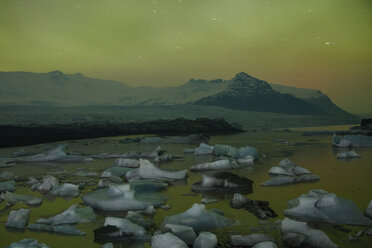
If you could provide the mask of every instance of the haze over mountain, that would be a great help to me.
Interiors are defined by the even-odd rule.
[[[355,117],[334,104],[325,94],[318,90],[297,88],[272,84],[262,81],[243,72],[239,73],[231,80],[216,79],[211,81],[192,79],[180,86],[159,88],[149,87],[130,87],[120,82],[90,78],[80,74],[65,74],[60,71],[54,71],[47,73],[11,72],[0,72],[0,105],[22,105],[75,106],[98,105],[141,106],[177,105],[184,104],[217,106],[231,109],[260,112],[268,112],[301,115],[315,115],[349,119]]]

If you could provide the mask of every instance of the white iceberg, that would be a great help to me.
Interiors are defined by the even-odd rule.
[[[113,165],[114,166],[125,167],[132,168],[136,168],[140,166],[140,164],[139,160],[126,158],[119,158],[117,159],[116,159]]]
[[[171,224],[183,225],[192,227],[196,233],[197,232],[206,231],[233,225],[235,221],[219,214],[213,211],[207,210],[205,209],[205,205],[195,203],[191,208],[184,212],[176,215],[170,216],[166,216],[163,221],[162,225]]]
[[[149,233],[141,226],[134,223],[127,219],[114,217],[106,217],[103,227],[94,230],[95,239],[100,240],[108,240],[113,241],[111,240],[132,239],[136,239],[145,240],[149,239]]]
[[[310,182],[320,180],[319,176],[311,174],[309,170],[301,167],[297,165],[293,162],[287,158],[280,161],[279,166],[275,166],[270,169],[269,173],[272,177],[267,181],[261,184],[263,186],[272,186],[288,184],[294,183],[305,182]]]
[[[188,245],[178,237],[171,233],[164,233],[166,234],[162,234],[154,235],[151,240],[151,247],[154,248],[188,248]]]
[[[321,231],[308,226],[306,222],[295,221],[285,218],[281,223],[281,232],[284,234],[283,237],[287,237],[284,235],[292,233],[297,234],[302,237],[299,242],[300,243],[298,247],[302,247],[331,248],[337,248],[338,246],[332,242],[329,238],[325,233]],[[284,238],[284,243],[287,240]]]
[[[186,243],[186,244],[191,245],[193,244],[196,238],[196,234],[192,227],[187,226],[183,225],[171,224],[167,224],[163,227],[166,229],[170,230],[170,232],[179,238]]]
[[[365,216],[355,203],[350,200],[339,197],[332,193],[329,193],[324,190],[310,190],[308,194],[304,194],[297,198],[288,202],[289,207],[290,208],[284,211],[284,215],[291,218],[302,221],[321,222],[336,224],[342,224],[364,226],[372,226],[372,220]]]
[[[352,150],[353,151],[349,151],[338,153],[337,156],[338,159],[344,159],[359,158],[361,157],[356,151]]]
[[[187,170],[174,171],[170,171],[162,170],[156,167],[148,160],[144,159],[140,159],[140,167],[131,171],[130,171],[126,174],[126,178],[129,180],[138,179],[171,179],[176,180],[185,179],[187,176]]]
[[[69,183],[65,183],[63,184],[54,186],[50,192],[52,195],[64,197],[78,197],[80,194],[79,187],[80,186]]]
[[[213,154],[214,148],[213,146],[210,146],[204,143],[201,143],[198,148],[195,148],[194,154],[197,155],[209,155]]]
[[[242,165],[238,165],[235,161],[231,161],[228,159],[221,159],[223,160],[212,161],[214,162],[201,163],[197,165],[195,165],[190,168],[191,171],[199,171],[218,170],[226,170],[231,169],[240,168],[244,167]]]
[[[372,147],[372,136],[358,135],[346,135],[342,137],[341,137],[334,135],[332,140],[332,144],[337,147]]]
[[[217,237],[215,234],[208,232],[200,232],[198,236],[195,240],[193,244],[193,248],[214,248],[217,246],[218,242]]]
[[[39,197],[35,197],[30,195],[24,195],[12,193],[7,191],[8,192],[3,193],[0,195],[0,199],[4,200],[12,204],[14,204],[18,202],[23,202],[30,206],[37,206],[41,204],[43,200],[43,199]]]
[[[50,247],[43,243],[42,244],[38,243],[38,241],[34,239],[23,239],[19,241],[11,243],[9,246],[3,247],[6,248],[48,248]]]
[[[97,216],[91,207],[81,207],[79,208],[77,204],[73,204],[75,205],[72,205],[66,210],[61,213],[49,218],[45,219],[42,218],[37,220],[36,223],[41,224],[55,225],[70,224],[85,223],[93,221]]]
[[[105,211],[115,211],[138,210],[143,210],[150,206],[150,205],[157,206],[163,205],[166,202],[167,198],[166,196],[158,193],[143,193],[135,195],[135,191],[130,189],[130,185],[126,184],[124,185],[114,186],[110,186],[107,188],[98,190],[85,194],[82,198],[85,203],[95,209]]]
[[[39,153],[34,155],[19,157],[12,159],[13,162],[49,162],[53,161],[55,162],[59,161],[64,162],[83,162],[92,161],[92,158],[87,157],[85,156],[73,155],[69,155],[64,152],[66,146],[67,145],[63,144],[54,148],[42,153]]]
[[[21,229],[25,229],[26,226],[29,220],[29,216],[31,212],[31,210],[29,209],[24,209],[22,208],[17,210],[13,210],[9,213],[5,226],[7,227]]]

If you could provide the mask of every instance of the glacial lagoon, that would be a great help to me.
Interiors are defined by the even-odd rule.
[[[372,174],[372,148],[353,148],[361,158],[345,159],[337,159],[337,153],[352,150],[332,147],[332,136],[326,135],[303,136],[303,129],[291,130],[252,131],[241,133],[210,136],[209,145],[224,144],[236,147],[253,146],[258,150],[258,158],[253,166],[228,170],[236,175],[243,176],[253,181],[252,193],[244,194],[248,198],[254,200],[267,201],[278,217],[261,220],[247,210],[230,208],[230,204],[233,194],[205,194],[204,198],[213,199],[206,205],[206,209],[219,209],[224,212],[224,216],[237,221],[234,225],[211,231],[218,236],[219,247],[228,247],[230,235],[260,233],[272,235],[276,240],[278,247],[284,247],[280,240],[280,229],[276,221],[285,219],[283,213],[288,207],[288,202],[314,189],[322,189],[352,201],[364,212],[372,198],[371,178]],[[41,206],[29,206],[24,203],[17,203],[8,207],[5,200],[0,203],[0,246],[3,247],[25,238],[32,238],[51,247],[100,247],[103,243],[95,242],[93,230],[101,227],[106,217],[126,217],[127,211],[110,212],[94,211],[99,216],[92,222],[78,224],[76,228],[84,232],[85,236],[73,236],[27,230],[21,231],[4,227],[10,211],[22,208],[32,209],[28,223],[33,224],[40,218],[48,218],[64,211],[74,204],[83,204],[82,196],[96,189],[102,172],[114,164],[115,159],[94,158],[93,161],[79,162],[51,162],[15,163],[10,167],[1,167],[0,173],[10,172],[19,178],[41,178],[46,175],[53,175],[62,183],[85,184],[80,190],[80,197],[74,198],[55,196],[48,194],[43,195],[27,187],[24,180],[16,181],[16,193],[44,197]],[[196,156],[191,153],[183,153],[184,148],[194,148],[199,145],[181,144],[159,144],[166,154],[181,155],[185,157],[165,162],[154,163],[158,168],[166,170],[189,170],[187,179],[174,181],[162,192],[170,198],[165,202],[170,208],[157,208],[155,215],[143,217],[155,222],[156,226],[149,231],[153,233],[161,224],[165,217],[181,213],[192,207],[194,203],[202,203],[203,194],[192,192],[191,188],[193,184],[201,180],[204,171],[200,172],[189,171],[190,167],[205,162],[213,161],[212,156]],[[149,152],[156,148],[158,144],[120,143],[129,136],[115,137],[68,141],[22,147],[4,148],[0,149],[0,158],[6,158],[23,149],[26,152],[40,152],[63,143],[67,145],[66,152],[78,152],[88,157],[94,154],[135,152]],[[320,181],[298,183],[279,186],[261,186],[262,183],[270,179],[269,170],[287,157],[293,162],[319,176]],[[313,223],[312,227],[323,231],[340,248],[372,247],[372,236],[364,235],[354,241],[349,241],[349,235],[372,227]],[[114,247],[134,247],[141,243],[126,240],[114,243]],[[306,128],[306,130],[339,129],[347,129],[347,126],[337,127]],[[143,247],[151,247],[150,243],[146,242]],[[92,171],[91,176],[81,176]],[[130,136],[134,138],[144,136]]]

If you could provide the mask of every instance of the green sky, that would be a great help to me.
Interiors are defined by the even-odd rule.
[[[300,87],[320,89],[331,97],[336,104],[354,113],[372,112],[372,0],[165,0],[149,1],[145,0],[0,0],[0,71],[21,71],[44,72],[58,69],[66,73],[80,72],[88,76],[121,81],[129,85],[149,85],[154,86],[179,85],[191,78],[201,78],[208,79],[221,78],[230,79],[237,72],[243,71],[269,82]]]

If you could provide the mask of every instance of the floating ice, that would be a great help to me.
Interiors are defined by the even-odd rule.
[[[56,186],[59,184],[57,179],[53,176],[48,175],[43,177],[42,184],[37,187],[39,188],[37,188],[39,191],[46,192],[50,191]]]
[[[73,226],[67,225],[56,225],[38,224],[31,224],[26,227],[30,230],[37,231],[48,232],[62,234],[67,235],[80,236],[85,235],[85,233],[77,229]]]
[[[69,183],[64,183],[64,184],[60,186],[58,185],[54,186],[52,190],[50,192],[52,195],[66,197],[78,197],[80,193],[78,184],[76,185]]]
[[[342,137],[334,135],[332,140],[332,144],[335,146],[340,147],[372,147],[372,136],[356,135],[346,135]]]
[[[139,214],[133,211],[128,211],[128,212],[125,218],[129,220],[134,223],[139,225],[146,229],[150,229],[151,227],[155,226],[155,222],[151,221],[152,220],[145,219]]]
[[[117,240],[130,238],[131,239],[149,239],[149,235],[147,231],[142,227],[134,223],[127,219],[112,217],[106,217],[103,227],[94,230],[95,238],[99,240]]]
[[[354,202],[337,196],[324,190],[310,190],[308,194],[304,194],[297,198],[288,202],[289,207],[290,208],[284,211],[284,215],[288,217],[303,221],[322,222],[336,224],[343,224],[365,226],[372,226],[372,220],[363,215],[362,211],[358,208]]]
[[[198,171],[217,170],[224,170],[238,168],[242,168],[242,166],[237,164],[235,161],[231,161],[228,159],[224,159],[222,160],[218,160],[213,162],[201,163],[202,164],[195,165],[190,168],[191,171]]]
[[[151,247],[154,248],[188,248],[188,245],[178,237],[171,233],[164,233],[166,234],[162,234],[154,235],[151,240]]]
[[[213,172],[208,174],[203,174],[201,182],[194,183],[192,186],[192,190],[196,192],[208,192],[227,193],[231,193],[240,192],[247,193],[252,191],[252,187],[253,181],[243,177],[240,177],[234,174],[227,172]]]
[[[162,205],[167,201],[167,196],[157,193],[141,193],[135,194],[135,191],[131,190],[129,185],[127,183],[126,185],[114,186],[110,186],[107,188],[98,190],[88,193],[82,197],[83,201],[88,205],[96,209],[104,211],[114,211],[137,210],[141,210],[146,209],[149,205],[158,206]]]
[[[119,158],[117,159],[116,159],[114,164],[113,166],[127,167],[130,168],[136,168],[140,166],[140,164],[138,160],[125,158]]]
[[[272,186],[288,184],[294,183],[315,181],[319,180],[319,176],[311,174],[310,171],[297,165],[291,161],[287,158],[280,161],[279,166],[274,166],[269,170],[269,174],[273,177],[260,185],[265,186]]]
[[[352,150],[353,151],[349,151],[338,153],[337,156],[338,159],[344,159],[357,158],[361,157],[356,151]]]
[[[300,245],[296,247],[305,247],[328,248],[337,248],[338,246],[332,242],[326,234],[320,230],[314,229],[307,225],[307,223],[305,222],[296,221],[285,218],[281,223],[281,231],[283,234],[282,238],[284,242],[287,242],[287,238],[292,238],[291,242],[294,242],[293,238],[297,239],[299,244]],[[287,237],[287,234],[297,234],[297,236],[292,235]]]
[[[212,146],[210,146],[204,143],[201,143],[198,148],[195,148],[194,154],[197,155],[209,155],[213,154],[214,147]]]
[[[4,192],[8,191],[10,192],[14,192],[16,188],[15,188],[14,184],[16,183],[13,181],[3,181],[5,182],[0,182],[0,192]]]
[[[17,162],[48,162],[52,161],[57,162],[59,161],[64,162],[83,162],[92,161],[92,158],[87,157],[85,156],[73,155],[69,155],[64,152],[64,151],[67,146],[66,147],[65,143],[54,148],[42,153],[39,153],[34,155],[19,157],[12,159],[12,161]]]
[[[215,248],[217,245],[218,241],[216,235],[212,233],[208,232],[201,232],[195,240],[193,244],[193,248]]]
[[[50,247],[43,243],[42,244],[38,243],[38,241],[34,239],[23,239],[19,241],[11,243],[9,246],[3,247],[6,248],[48,248]]]
[[[257,244],[252,247],[253,248],[278,248],[278,247],[274,242],[270,241],[264,241],[266,242],[262,242]]]
[[[193,228],[197,232],[206,231],[228,226],[233,225],[235,221],[219,214],[213,211],[206,210],[204,205],[195,203],[191,208],[184,212],[176,215],[170,216],[166,216],[163,221],[162,225],[171,224],[175,224],[189,226]]]
[[[85,223],[93,221],[97,216],[91,207],[80,207],[79,209],[78,205],[75,204],[71,206],[66,210],[61,213],[49,218],[45,219],[41,218],[36,221],[37,224],[60,225],[65,224],[70,224]]]
[[[30,213],[32,211],[29,209],[24,209],[22,208],[17,210],[13,210],[9,213],[5,226],[7,227],[21,229],[25,229],[26,226],[28,222]]]
[[[2,200],[6,200],[8,202],[12,204],[14,204],[18,202],[23,202],[30,206],[37,206],[41,204],[43,199],[39,197],[33,197],[35,196],[17,194],[9,192],[4,192],[6,193],[2,193],[0,197]]]
[[[248,156],[249,155],[256,159],[258,158],[258,153],[256,148],[248,146],[237,148],[232,146],[226,145],[216,144],[214,148],[214,154],[217,156],[226,156],[231,157],[235,159],[242,159]]]
[[[256,234],[242,235],[231,235],[230,238],[230,243],[234,246],[244,246],[251,247],[259,243],[269,241],[275,241],[275,239],[271,236],[266,234],[258,233],[254,233]]]
[[[132,170],[131,168],[121,167],[110,167],[103,172],[100,177],[103,178],[108,178],[114,176],[120,177],[125,176],[128,171]]]
[[[4,171],[4,172],[0,174],[0,179],[5,180],[9,180],[14,178],[14,174],[12,172]]]
[[[183,225],[171,224],[167,224],[164,226],[165,230],[168,230],[173,234],[179,238],[186,243],[186,244],[191,245],[193,244],[195,239],[196,239],[196,235],[195,232],[192,227],[187,226]]]
[[[130,171],[126,174],[126,178],[129,180],[134,179],[154,179],[158,178],[171,179],[177,180],[178,179],[185,179],[187,176],[187,170],[174,171],[170,171],[162,170],[156,167],[148,160],[144,159],[140,159],[140,167],[131,171]]]

